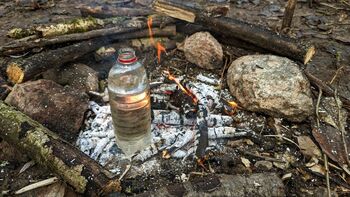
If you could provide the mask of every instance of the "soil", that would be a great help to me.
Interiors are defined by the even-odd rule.
[[[302,67],[328,84],[335,77],[332,87],[337,89],[340,95],[350,99],[350,5],[348,1],[319,0],[313,2],[311,8],[309,2],[303,0],[298,2],[289,35],[300,40],[314,43],[317,49],[315,57],[311,63]],[[286,196],[303,196],[314,195],[321,188],[326,188],[326,180],[324,176],[308,170],[306,166],[310,159],[301,153],[300,149],[293,143],[279,138],[265,137],[259,143],[251,139],[240,139],[230,140],[225,153],[212,152],[204,165],[216,173],[233,174],[239,174],[259,172],[275,172],[281,177],[290,173],[292,177],[284,179]],[[81,4],[104,4],[114,5],[112,0],[99,1],[87,0],[70,1],[66,0],[54,0],[54,7],[48,6],[33,10],[29,7],[18,5],[12,0],[2,0],[0,4],[0,46],[12,40],[6,36],[9,29],[16,27],[28,28],[42,24],[48,24],[60,22],[79,17],[80,13],[77,7]],[[158,173],[145,174],[134,178],[128,178],[123,181],[123,193],[132,194],[155,190],[160,187],[183,181],[183,174],[191,178],[208,172],[191,160],[183,162],[175,159],[162,160]],[[27,170],[19,175],[18,173],[25,163],[31,160],[23,154],[17,153],[15,149],[3,141],[0,141],[0,186],[1,190],[15,191],[33,182],[54,176],[50,172],[36,165]],[[260,25],[278,32],[281,24],[286,1],[278,0],[238,0],[230,2],[230,10],[227,16]],[[163,70],[168,70],[175,75],[185,75],[189,78],[196,76],[199,72],[210,73],[215,72],[219,77],[224,70],[205,71],[186,61],[184,55],[181,51],[168,51],[171,57],[164,55],[161,64],[157,63],[156,51],[151,48],[142,48],[137,51],[139,58],[143,59],[151,81],[159,76]],[[250,120],[256,124],[254,129],[259,129],[260,134],[276,135],[276,121],[270,117],[241,110],[235,118],[237,122]],[[297,136],[305,135],[312,138],[310,121],[297,124],[283,121],[280,125],[281,132],[287,138],[296,141]],[[267,157],[282,158],[293,158],[289,167],[275,165],[270,169],[261,166],[257,167],[253,165],[246,167],[242,162],[242,157],[247,159],[252,163],[263,159],[248,153],[259,153]],[[350,192],[349,180],[343,180],[341,174],[344,172],[331,168],[333,180],[329,186],[341,196],[348,196]],[[77,62],[85,63],[99,72],[100,79],[105,80],[113,61],[94,62],[91,54],[77,60]],[[223,45],[225,58],[229,62],[243,55],[258,53],[239,48],[239,46],[229,46]],[[127,41],[123,43],[110,43],[117,47],[129,45]],[[35,196],[35,191],[23,194],[23,196]],[[173,39],[180,41],[186,36],[180,35]],[[79,195],[70,191],[65,194],[69,196]],[[313,90],[317,99],[318,92],[316,86]],[[227,88],[224,77],[223,88]],[[263,129],[257,125],[262,122]],[[0,80],[6,76],[0,74]]]

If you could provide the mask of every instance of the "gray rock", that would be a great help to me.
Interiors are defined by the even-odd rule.
[[[222,67],[223,63],[223,52],[222,47],[218,41],[208,32],[197,32],[186,39],[184,45],[184,50],[185,56],[188,61],[197,65],[202,68],[207,69],[214,69]]]
[[[88,97],[84,94],[69,92],[60,85],[52,81],[46,80],[37,80],[15,85],[12,91],[5,100],[6,103],[16,107],[21,111],[33,119],[39,122],[51,130],[64,135],[78,132],[82,124],[85,112],[88,108]]]
[[[313,113],[313,102],[311,96],[310,84],[306,77],[301,72],[297,64],[287,58],[270,55],[250,55],[239,58],[233,62],[228,70],[227,76],[228,84],[230,91],[239,101],[241,106],[248,110],[256,112],[262,112],[272,116],[285,118],[291,121],[299,122],[304,120]]]
[[[94,70],[88,66],[84,64],[74,64],[67,67],[61,68],[57,68],[51,69],[47,71],[43,74],[43,78],[46,79],[54,81],[59,84],[64,85],[68,85],[72,87],[73,89],[87,92],[89,91],[93,91],[97,92],[99,88],[99,86],[98,73]]]

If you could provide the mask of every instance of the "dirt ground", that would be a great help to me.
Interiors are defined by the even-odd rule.
[[[325,82],[330,82],[337,72],[336,82],[332,83],[332,87],[337,89],[340,95],[346,98],[350,99],[350,2],[345,0],[318,0],[313,2],[310,8],[310,3],[305,0],[300,0],[297,5],[289,35],[304,42],[313,42],[316,46],[316,55],[310,64],[302,67]],[[275,172],[281,177],[292,173],[291,177],[284,180],[286,196],[313,196],[319,194],[323,196],[322,188],[326,188],[326,180],[324,176],[310,171],[305,165],[310,161],[301,152],[298,146],[288,141],[274,138],[267,138],[262,144],[250,143],[248,139],[233,140],[229,142],[227,154],[219,154],[213,153],[207,163],[216,173],[235,174],[241,174],[259,172]],[[60,22],[79,17],[80,13],[77,7],[81,4],[112,4],[110,0],[101,1],[83,0],[74,1],[68,0],[55,0],[53,7],[31,10],[18,5],[12,0],[1,0],[0,5],[0,46],[12,40],[6,36],[9,29],[16,27],[29,28],[33,26]],[[54,176],[48,171],[39,166],[35,165],[19,175],[20,170],[30,159],[25,155],[18,152],[12,147],[0,139],[0,190],[4,191],[8,190],[15,191],[33,182]],[[278,0],[231,0],[228,16],[266,27],[274,31],[278,31],[281,24],[286,1]],[[162,186],[180,182],[179,177],[183,174],[189,174],[193,172],[204,172],[201,168],[191,161],[182,162],[171,159],[161,162],[162,173],[154,173],[123,181],[123,193],[133,194],[156,189]],[[186,61],[182,52],[176,52],[172,58],[165,57],[161,65],[156,65],[156,51],[152,49],[138,50],[141,59],[146,58],[145,64],[151,79],[159,76],[162,70],[169,70],[176,75],[186,74],[189,78],[202,71]],[[262,159],[248,153],[262,152],[271,157],[278,157],[288,153],[294,160],[289,168],[279,168],[275,166],[270,169],[262,167],[255,167],[248,168],[242,164],[241,158],[244,157],[254,162]],[[258,114],[243,111],[239,111],[236,120],[238,122],[252,120],[256,122],[261,122],[265,125],[260,134],[276,134],[274,125],[273,118]],[[282,121],[282,133],[289,139],[293,139],[297,136],[306,135],[312,138],[310,122],[294,123]],[[350,191],[349,179],[343,180],[341,175],[345,172],[339,170],[331,169],[333,180],[329,186],[341,196],[350,196]],[[95,63],[87,56],[76,61],[85,63],[98,71],[101,79],[105,79],[112,62]],[[225,53],[225,58],[231,61],[243,55],[257,53],[237,47],[223,45]],[[37,196],[45,193],[45,187],[24,194],[21,196]],[[66,196],[77,196],[71,189],[67,189]],[[318,92],[315,86],[312,91],[316,100]],[[221,75],[222,70],[216,70],[215,74]]]

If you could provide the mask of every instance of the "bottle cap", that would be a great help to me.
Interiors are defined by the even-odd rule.
[[[118,62],[122,64],[132,64],[136,62],[137,60],[137,56],[136,58],[135,51],[131,48],[123,48],[118,51]]]

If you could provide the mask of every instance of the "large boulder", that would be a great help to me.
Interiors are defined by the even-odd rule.
[[[223,52],[222,47],[218,41],[208,32],[197,32],[186,39],[185,41],[183,51],[184,49],[185,56],[188,61],[195,64],[200,67],[206,69],[214,69],[221,68],[223,64]]]
[[[309,81],[307,79],[302,73],[297,64],[287,58],[270,55],[248,55],[237,59],[231,64],[227,74],[227,78],[230,91],[238,100],[241,106],[248,110],[256,112],[262,112],[272,116],[285,118],[291,121],[299,122],[304,120],[314,112]]]
[[[77,92],[68,91],[60,85],[50,80],[37,80],[15,85],[12,91],[5,100],[5,102],[15,107],[35,120],[39,122],[51,130],[64,135],[71,133],[77,133],[83,122],[84,114],[88,108],[88,97],[84,94]]]

